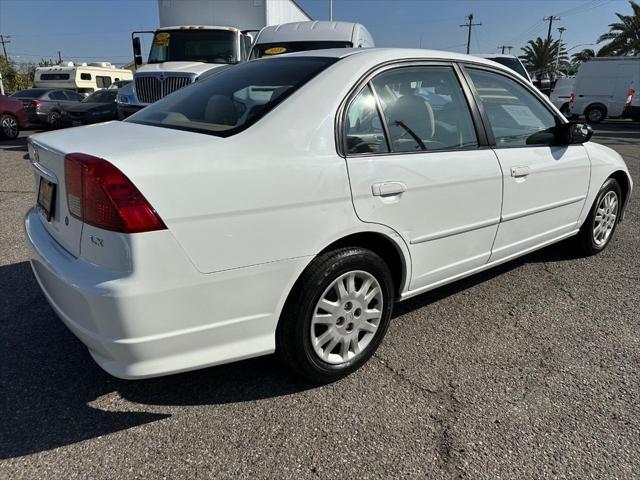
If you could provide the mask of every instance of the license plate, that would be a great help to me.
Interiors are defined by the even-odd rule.
[[[50,222],[54,213],[55,201],[55,192],[56,184],[48,181],[42,177],[40,179],[37,200],[37,204],[46,216],[48,222]]]

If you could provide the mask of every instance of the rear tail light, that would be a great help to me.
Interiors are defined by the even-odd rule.
[[[28,106],[36,108],[40,106],[42,102],[39,100],[31,100],[28,105]]]
[[[65,154],[65,181],[68,209],[72,216],[88,224],[104,229],[124,233],[138,233],[166,229],[166,226],[150,204],[128,178],[118,169],[106,160],[80,153]]]

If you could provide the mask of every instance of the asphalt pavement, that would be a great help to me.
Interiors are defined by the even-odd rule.
[[[640,124],[609,122],[598,127],[594,140],[612,147],[626,158],[636,186],[626,217],[605,253],[585,259],[575,255],[569,243],[558,244],[489,271],[401,303],[381,348],[363,369],[341,381],[324,387],[307,386],[270,356],[169,377],[140,381],[117,380],[98,368],[80,342],[58,320],[41,293],[28,264],[22,225],[23,215],[34,202],[34,183],[26,155],[25,137],[13,142],[0,141],[0,479],[243,478],[462,478],[467,479],[532,478],[639,478],[640,462]]]

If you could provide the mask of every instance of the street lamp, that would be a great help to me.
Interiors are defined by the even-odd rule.
[[[562,46],[562,35],[566,29],[565,27],[559,27],[558,30],[559,33],[558,48],[556,59],[555,72],[556,77],[558,77],[559,60]]]

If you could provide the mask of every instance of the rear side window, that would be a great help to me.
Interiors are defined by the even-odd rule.
[[[556,125],[556,118],[543,104],[538,98],[524,87],[514,80],[502,75],[488,71],[469,68],[468,72],[489,121],[497,147],[517,147],[531,145],[553,145],[556,140],[552,130]]]
[[[60,90],[56,91],[53,91],[49,93],[49,98],[53,100],[65,100],[67,99],[63,91],[58,91]]]
[[[225,137],[232,135],[254,124],[293,92],[337,60],[333,58],[307,57],[288,58],[284,57],[245,63],[231,67],[220,67],[219,73],[214,73],[206,79],[202,79],[147,107],[127,119],[129,122],[204,133]]]

